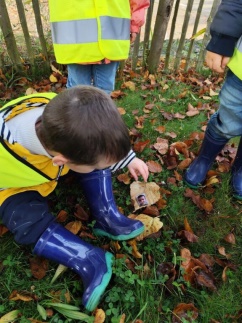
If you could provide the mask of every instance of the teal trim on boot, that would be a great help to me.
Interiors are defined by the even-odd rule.
[[[82,303],[87,310],[92,311],[96,308],[111,278],[112,272],[113,255],[112,254],[101,249],[93,246],[84,241],[69,231],[59,224],[55,223],[52,223],[41,236],[35,246],[33,252],[38,255],[61,264],[71,269],[81,277],[83,283],[84,289],[82,297]]]
[[[96,236],[104,236],[110,238],[112,240],[122,241],[132,239],[136,237],[142,233],[144,232],[144,226],[141,227],[133,231],[129,234],[123,235],[116,235],[116,236],[109,233],[105,231],[98,228],[94,228],[96,227],[94,225],[93,232],[94,232]]]

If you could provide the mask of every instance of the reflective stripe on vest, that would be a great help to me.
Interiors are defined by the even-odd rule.
[[[242,38],[241,36],[237,43],[234,53],[228,64],[228,66],[231,70],[238,78],[242,80]]]
[[[54,44],[79,44],[87,43],[98,42],[98,27],[96,19],[88,19],[84,20],[77,20],[57,22],[52,22],[51,24],[52,36]],[[120,40],[129,40],[130,26],[130,19],[110,17],[106,16],[107,17],[100,17],[101,27],[101,39]]]
[[[123,60],[128,58],[130,45],[130,4],[129,0],[116,1],[102,0],[72,0],[71,3],[66,0],[49,0],[50,18],[53,42],[54,50],[57,62],[62,64],[81,63],[90,63],[99,61],[105,58],[115,61]]]

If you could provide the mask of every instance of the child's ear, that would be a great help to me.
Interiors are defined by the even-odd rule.
[[[53,165],[56,166],[61,166],[65,165],[68,161],[68,159],[62,155],[60,154],[57,155],[52,158]]]

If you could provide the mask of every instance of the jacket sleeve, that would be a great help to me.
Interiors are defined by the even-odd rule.
[[[150,2],[149,0],[130,0],[131,16],[131,32],[139,33],[140,29],[140,27],[144,24],[145,20],[145,8],[146,10],[149,6]]]
[[[225,56],[231,57],[233,53],[236,43],[242,34],[242,0],[222,0],[214,17],[212,23],[210,27],[211,39],[207,45],[206,49],[212,52]]]

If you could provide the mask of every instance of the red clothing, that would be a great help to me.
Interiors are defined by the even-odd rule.
[[[133,33],[139,33],[141,26],[144,24],[145,20],[145,10],[149,7],[150,3],[150,0],[129,0],[130,1],[131,17],[131,21],[130,32]],[[105,58],[104,60],[96,62],[88,63],[79,63],[83,65],[94,64],[107,64],[111,62],[109,59]]]

